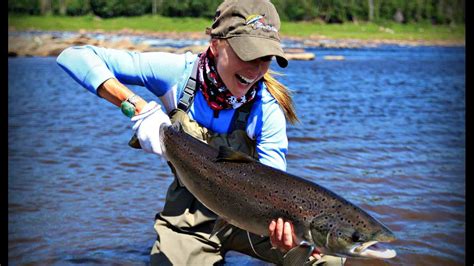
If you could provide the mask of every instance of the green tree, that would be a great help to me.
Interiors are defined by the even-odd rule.
[[[91,12],[90,0],[67,0],[66,14],[72,16],[78,16],[87,14]]]
[[[17,13],[23,13],[27,14],[36,15],[40,14],[40,8],[39,1],[25,0],[8,0],[8,12]]]
[[[222,2],[218,0],[176,0],[174,1],[165,1],[163,4],[159,13],[165,16],[169,16],[174,17],[178,16],[181,17],[204,17],[213,18],[218,5]]]
[[[394,16],[398,10],[403,14],[404,22],[415,22],[428,21],[435,24],[452,24],[465,22],[465,0],[272,0],[282,20],[296,21],[320,19],[329,23],[339,23],[349,21],[373,21],[377,23],[394,20]],[[90,13],[103,17],[130,16],[149,14],[157,14],[165,16],[180,17],[184,16],[213,18],[217,7],[223,0],[176,0],[172,1],[164,0],[8,0],[8,12],[32,14],[36,15],[41,14],[82,15]]]
[[[144,15],[147,11],[151,10],[151,2],[148,0],[91,0],[90,3],[92,12],[96,15],[105,18],[120,16],[133,16]]]

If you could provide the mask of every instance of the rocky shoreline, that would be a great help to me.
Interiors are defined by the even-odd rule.
[[[94,45],[111,48],[132,50],[136,51],[145,52],[158,51],[176,53],[183,53],[187,51],[198,53],[204,50],[207,44],[208,36],[204,34],[194,32],[188,33],[151,33],[125,29],[117,32],[91,31],[81,30],[77,32],[71,32],[67,34],[55,32],[22,32],[9,30],[8,45],[8,57],[27,56],[57,56],[62,51],[68,47],[76,45]],[[313,60],[316,56],[300,47],[310,48],[315,47],[341,49],[359,48],[376,47],[382,45],[394,45],[415,46],[424,45],[447,46],[464,46],[465,42],[445,41],[431,41],[415,40],[411,41],[389,40],[333,40],[319,36],[312,36],[303,38],[299,37],[284,37],[281,38],[283,42],[290,42],[297,45],[294,47],[285,48],[285,52],[289,60]],[[193,40],[199,44],[194,44],[178,48],[176,46],[160,45],[153,45],[149,42],[139,41],[144,39],[153,40],[153,39],[188,40]]]

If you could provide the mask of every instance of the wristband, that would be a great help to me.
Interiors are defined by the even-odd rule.
[[[137,99],[138,95],[134,94],[133,95],[129,97],[124,101],[121,104],[121,110],[123,114],[130,118],[134,116],[135,115]]]

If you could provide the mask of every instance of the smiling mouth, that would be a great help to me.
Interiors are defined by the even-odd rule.
[[[396,254],[395,250],[389,249],[387,249],[381,246],[378,241],[368,241],[370,242],[360,243],[354,246],[350,251],[350,253],[357,256],[371,258],[388,259],[392,258],[396,256]]]
[[[235,76],[239,82],[243,84],[248,85],[255,81],[255,79],[250,79],[245,77],[238,74],[235,75]]]

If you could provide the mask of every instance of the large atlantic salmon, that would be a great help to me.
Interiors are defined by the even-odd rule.
[[[364,257],[385,259],[395,257],[397,252],[382,247],[379,242],[390,242],[395,240],[394,234],[385,226],[359,207],[326,188],[310,181],[277,169],[265,165],[245,154],[222,147],[216,149],[186,134],[177,123],[171,126],[163,124],[160,128],[160,139],[164,154],[176,171],[180,181],[195,197],[227,223],[258,235],[268,235],[268,227],[271,221],[279,217],[292,222],[299,246],[288,252],[286,260],[288,264],[304,263],[315,246],[324,254],[348,257]],[[220,227],[224,224],[220,221],[215,224]]]

